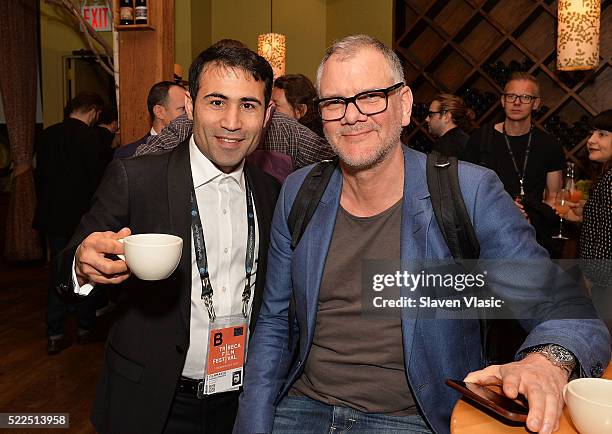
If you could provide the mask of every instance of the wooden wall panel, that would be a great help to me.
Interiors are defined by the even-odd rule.
[[[119,55],[120,123],[121,143],[126,144],[141,138],[150,128],[149,117],[146,104],[147,95],[151,86],[160,80],[173,80],[174,50],[174,2],[165,0],[149,0],[149,28],[139,28],[135,25],[133,29],[119,27]]]

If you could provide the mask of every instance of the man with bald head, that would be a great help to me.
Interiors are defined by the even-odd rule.
[[[401,145],[401,128],[409,124],[413,99],[397,56],[379,41],[366,35],[345,37],[328,49],[319,67],[317,77],[318,105],[327,139],[340,159],[309,223],[294,250],[287,222],[296,195],[311,168],[304,168],[286,178],[273,218],[267,278],[262,309],[250,346],[235,433],[312,433],[333,432],[378,433],[449,432],[451,410],[460,395],[443,384],[446,377],[486,384],[498,383],[510,398],[522,392],[530,402],[528,429],[549,434],[558,422],[562,405],[560,393],[570,374],[598,375],[609,359],[609,335],[600,320],[525,322],[531,332],[517,355],[517,362],[483,368],[478,319],[423,320],[402,308],[401,315],[373,315],[365,303],[367,286],[361,283],[366,261],[386,261],[453,260],[434,216],[426,181],[426,156]],[[515,251],[519,259],[548,261],[545,251],[537,245],[528,226],[494,174],[475,165],[459,163],[459,183],[484,258],[498,258]],[[517,287],[505,272],[498,295],[526,299],[528,291]],[[594,309],[588,300],[577,298],[573,301],[594,317]],[[291,305],[295,305],[295,321],[288,321]],[[567,355],[567,361],[554,358],[558,354]]]

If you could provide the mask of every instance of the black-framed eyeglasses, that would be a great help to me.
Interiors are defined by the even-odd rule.
[[[439,111],[428,111],[427,113],[427,117],[432,117],[432,115],[437,114],[438,114],[442,115],[448,111],[444,110],[441,110]]]
[[[316,99],[315,103],[323,121],[334,121],[342,119],[345,115],[349,103],[353,103],[359,112],[364,115],[373,115],[381,113],[387,109],[388,103],[388,97],[390,93],[404,85],[404,82],[399,82],[387,88],[370,90],[358,93],[352,97],[347,98],[343,97],[333,97]]]
[[[510,103],[514,103],[518,97],[521,104],[527,104],[532,102],[539,98],[540,97],[526,94],[520,95],[509,93],[505,94],[503,94],[504,101]]]

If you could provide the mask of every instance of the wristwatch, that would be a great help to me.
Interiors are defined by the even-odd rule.
[[[568,378],[571,376],[577,365],[577,360],[573,353],[561,346],[554,344],[542,344],[544,345],[539,345],[526,349],[523,353],[523,358],[528,354],[536,353],[542,355],[554,365],[563,369],[568,373]]]

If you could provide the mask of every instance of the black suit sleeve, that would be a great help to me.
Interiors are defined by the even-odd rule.
[[[128,178],[124,163],[120,160],[114,160],[108,167],[99,187],[94,196],[91,208],[82,218],[66,249],[61,254],[58,273],[58,292],[73,294],[72,275],[72,266],[75,253],[77,248],[84,239],[93,232],[111,231],[116,232],[130,224],[129,213],[129,199]]]

